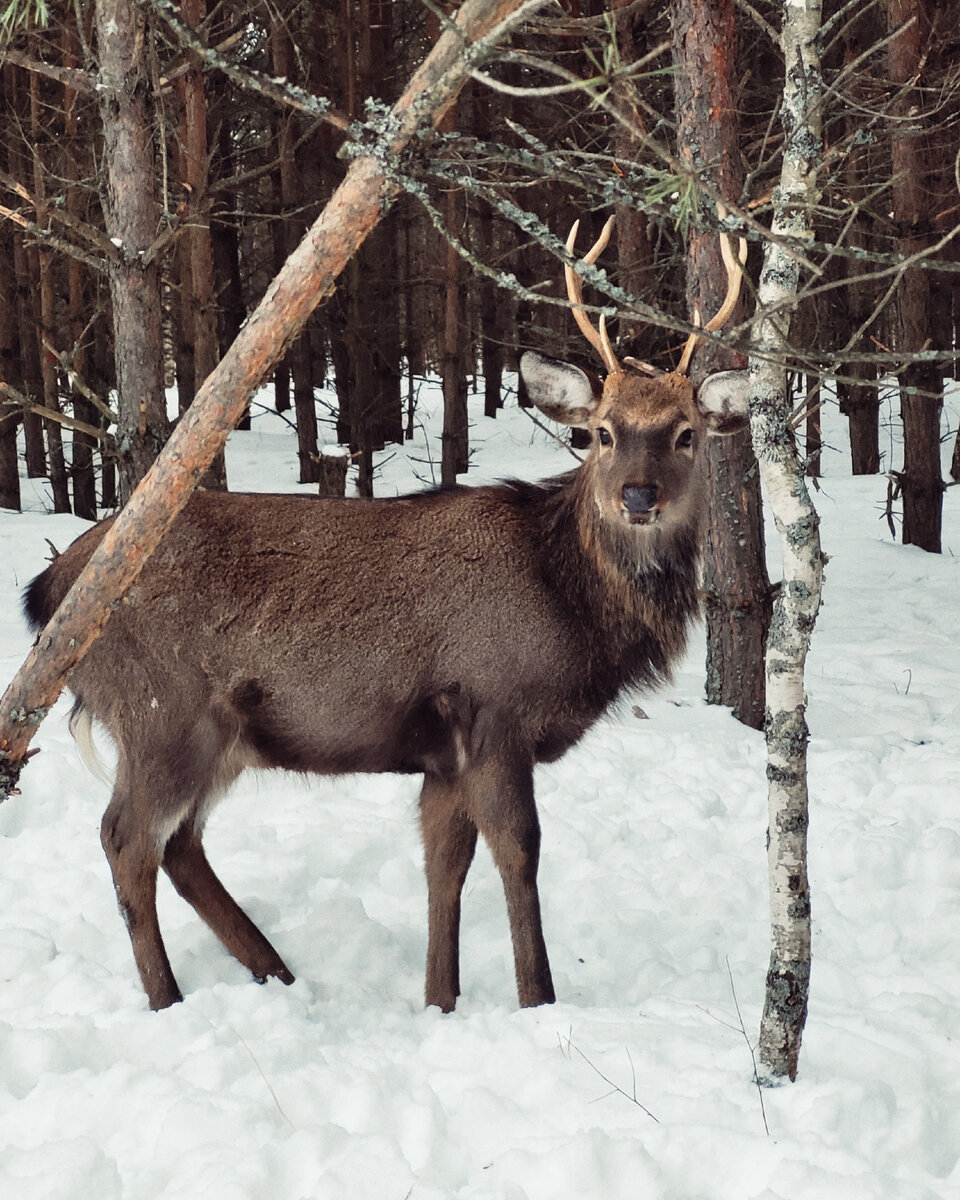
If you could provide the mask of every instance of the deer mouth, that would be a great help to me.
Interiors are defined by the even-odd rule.
[[[647,526],[655,524],[659,522],[661,514],[656,508],[638,512],[632,512],[625,508],[621,508],[620,512],[621,518],[624,522],[634,526]]]

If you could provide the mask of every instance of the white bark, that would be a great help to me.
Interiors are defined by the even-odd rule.
[[[808,493],[790,422],[791,406],[784,365],[776,359],[789,331],[790,311],[798,290],[799,264],[771,242],[767,244],[760,281],[753,339],[758,353],[751,359],[751,423],[754,446],[779,534],[783,558],[783,578],[775,604],[766,656],[768,782],[769,786],[769,874],[772,946],[760,1040],[760,1059],[766,1082],[795,1078],[807,1005],[810,965],[810,903],[806,864],[807,799],[804,664],[821,596],[822,562],[817,516]],[[822,160],[820,117],[821,76],[816,40],[821,22],[821,0],[783,0],[781,42],[785,64],[782,116],[785,150],[771,231],[793,241],[799,251],[812,236],[812,214],[818,198],[817,172]]]

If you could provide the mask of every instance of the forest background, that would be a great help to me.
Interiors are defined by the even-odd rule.
[[[749,294],[722,338],[710,337],[692,366],[693,378],[764,355],[787,367],[799,402],[788,437],[802,427],[806,472],[818,474],[820,387],[828,379],[848,420],[854,472],[879,471],[879,390],[899,391],[904,462],[889,466],[888,520],[902,519],[903,541],[940,550],[942,388],[954,362],[957,26],[954,8],[903,2],[809,5],[816,51],[786,35],[798,7],[682,1],[569,11],[531,3],[522,30],[490,51],[438,128],[419,133],[387,162],[391,101],[448,21],[440,9],[382,3],[276,9],[104,0],[62,11],[12,0],[5,12],[3,79],[10,121],[0,182],[15,202],[0,208],[12,279],[1,314],[0,502],[19,506],[18,428],[22,423],[27,475],[49,476],[55,510],[90,517],[128,498],[170,435],[166,388],[175,384],[183,414],[323,204],[333,195],[351,158],[373,157],[402,196],[350,261],[335,293],[291,344],[273,376],[275,407],[296,425],[301,482],[321,478],[316,389],[329,376],[336,381],[335,437],[357,460],[359,493],[373,494],[373,451],[412,434],[417,377],[438,371],[445,395],[440,478],[449,484],[468,468],[467,379],[482,371],[487,416],[502,404],[502,374],[530,344],[577,360],[557,283],[562,234],[580,216],[593,235],[611,206],[617,213],[616,267],[609,274],[586,270],[622,354],[671,367],[724,288],[717,231],[737,232],[753,243],[746,277],[760,280],[763,335],[751,331]],[[747,435],[712,454],[712,517],[704,586],[708,623],[707,695],[758,728],[764,722],[763,647],[774,595],[766,576],[756,463]],[[802,159],[809,185],[785,201],[789,160]],[[222,457],[206,473],[206,486],[227,486]],[[773,273],[796,278],[771,307]]]
[[[165,389],[174,382],[184,411],[285,259],[343,177],[349,159],[376,139],[377,121],[439,35],[444,13],[421,0],[338,0],[334,3],[226,3],[112,0],[46,6],[10,1],[0,62],[0,273],[12,283],[0,293],[0,506],[19,507],[16,434],[22,424],[28,474],[50,477],[54,508],[93,518],[128,494],[169,434]],[[301,481],[319,479],[321,441],[349,444],[369,495],[372,451],[411,434],[417,377],[441,373],[447,402],[442,471],[448,483],[468,468],[467,381],[482,372],[489,414],[502,404],[501,375],[528,346],[590,364],[563,299],[558,245],[577,218],[588,246],[611,210],[618,220],[596,301],[606,308],[619,353],[674,366],[693,317],[724,279],[715,247],[720,198],[751,245],[746,280],[756,279],[781,166],[779,4],[637,0],[545,5],[472,78],[440,128],[407,149],[396,175],[403,191],[272,375],[276,407],[297,424]],[[960,5],[855,0],[824,5],[821,198],[803,254],[800,302],[782,353],[807,390],[807,471],[817,474],[817,389],[830,376],[849,422],[854,473],[879,472],[879,387],[900,384],[906,428],[904,464],[886,463],[904,500],[904,540],[939,549],[940,398],[955,346]],[[736,323],[706,356],[734,366],[748,347],[749,294]],[[327,376],[336,381],[337,411],[318,411],[315,395]]]

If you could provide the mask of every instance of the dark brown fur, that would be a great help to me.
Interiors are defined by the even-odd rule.
[[[533,794],[533,764],[562,755],[629,684],[658,684],[683,650],[688,623],[696,611],[696,553],[703,502],[698,448],[674,461],[677,422],[706,433],[690,388],[632,376],[612,377],[590,424],[616,430],[613,455],[594,448],[581,470],[542,485],[519,483],[445,490],[397,500],[346,501],[260,495],[195,494],[70,680],[79,706],[108,729],[118,748],[117,777],[101,833],[150,1006],[158,1009],[180,998],[156,920],[155,885],[160,866],[227,947],[259,979],[293,980],[287,966],[221,886],[204,856],[200,836],[213,800],[248,766],[322,773],[404,771],[424,774],[420,808],[430,900],[426,1001],[450,1011],[459,992],[458,945],[460,894],[479,831],[490,845],[506,889],[521,1005],[553,1001],[554,993],[541,927],[536,882],[540,835]],[[79,538],[29,587],[24,606],[35,629],[48,620],[110,525],[105,521]],[[622,509],[624,486],[657,482],[662,502],[654,523],[632,524]]]

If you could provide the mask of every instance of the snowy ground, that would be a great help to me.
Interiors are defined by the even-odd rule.
[[[960,493],[947,491],[942,557],[895,545],[881,517],[884,480],[847,478],[844,454],[829,452],[818,502],[830,565],[809,674],[811,745],[811,864],[815,933],[811,1005],[798,1083],[762,1094],[754,1087],[748,1039],[756,1040],[768,954],[763,740],[702,700],[702,634],[669,690],[640,700],[649,720],[637,720],[630,702],[536,779],[545,841],[540,881],[558,1004],[517,1011],[506,917],[498,879],[485,852],[478,855],[464,893],[463,998],[452,1016],[421,1008],[426,915],[416,817],[417,780],[392,777],[305,781],[276,774],[244,778],[211,819],[207,841],[214,864],[299,977],[293,987],[255,985],[162,880],[161,921],[186,1002],[158,1015],[147,1011],[97,835],[108,790],[78,763],[60,704],[34,742],[42,748],[0,816],[0,1195],[17,1200],[308,1200],[621,1200],[929,1200],[960,1196],[960,701]],[[44,495],[27,490],[29,512],[0,514],[0,685],[10,678],[29,647],[17,596],[48,556],[47,539],[63,548],[83,522],[47,514]],[[495,422],[474,417],[475,483],[507,473],[535,478],[569,468],[569,456],[513,408]],[[233,488],[295,489],[295,439],[275,416],[231,439],[227,461]],[[414,486],[440,455],[436,437],[410,462],[394,449],[380,474],[378,494]],[[827,434],[842,442],[839,418],[829,413]]]

